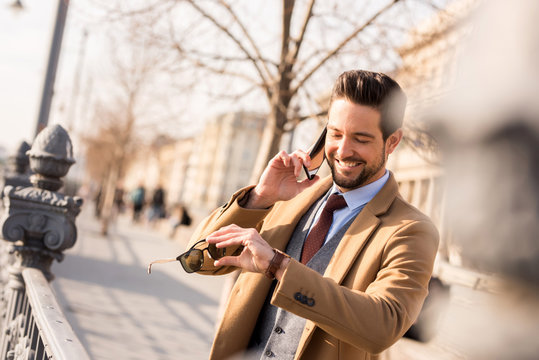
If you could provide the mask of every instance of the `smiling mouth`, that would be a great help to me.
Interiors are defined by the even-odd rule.
[[[365,163],[361,161],[347,161],[343,160],[335,159],[336,162],[340,168],[345,169],[353,169]]]

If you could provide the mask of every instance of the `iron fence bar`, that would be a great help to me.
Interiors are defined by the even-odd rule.
[[[36,324],[39,329],[40,335],[47,347],[47,351],[54,355],[54,359],[65,360],[90,360],[89,356],[72,329],[59,306],[47,280],[41,271],[36,269],[26,268],[22,273],[26,286],[28,298],[32,308]]]

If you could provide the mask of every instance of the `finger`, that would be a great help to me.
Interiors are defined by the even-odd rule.
[[[244,229],[234,224],[232,224],[223,227],[215,231],[206,237],[206,240],[211,243],[210,239],[214,239],[220,236],[222,236],[228,234],[232,234],[242,230]]]
[[[298,157],[295,153],[290,156],[291,165],[293,166],[294,170],[294,174],[297,178],[298,177],[301,171],[303,162],[302,163],[302,159],[298,158]]]
[[[238,245],[246,246],[244,245],[245,241],[242,237],[232,237],[232,238],[220,240],[217,242],[215,242],[215,246],[218,248],[225,248],[231,246],[240,246]]]
[[[290,155],[284,151],[281,151],[278,155],[279,158],[282,162],[285,167],[289,167],[291,162]]]
[[[214,262],[214,266],[218,267],[223,266],[230,266],[241,267],[240,261],[238,256],[226,256]]]
[[[292,154],[294,154],[299,158],[301,159],[304,165],[308,167],[311,163],[311,159],[309,155],[305,151],[301,150],[297,150]]]
[[[320,176],[319,175],[315,175],[312,180],[306,179],[302,180],[304,181],[298,182],[298,185],[301,191],[302,191],[312,186],[320,180]]]
[[[217,235],[213,234],[207,239],[208,243],[212,244],[216,244],[216,247],[221,248],[233,245],[241,245],[246,246],[250,245],[253,241],[253,237],[256,236],[255,233],[258,234],[255,229],[248,229],[237,227],[234,231]]]
[[[212,244],[217,244],[215,245],[219,247],[223,246],[226,246],[226,244],[220,245],[221,243],[232,241],[239,238],[242,234],[238,232],[232,232],[230,233],[212,234],[206,238],[207,243]]]

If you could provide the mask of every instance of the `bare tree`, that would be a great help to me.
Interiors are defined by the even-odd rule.
[[[151,3],[126,11],[125,4],[110,12],[111,18],[119,19],[127,15],[146,19],[148,26],[139,28],[139,37],[149,37],[153,46],[170,49],[177,54],[176,62],[170,64],[169,70],[184,73],[183,82],[190,90],[194,86],[216,98],[232,100],[236,106],[261,108],[268,113],[267,124],[251,181],[256,181],[268,161],[279,149],[282,135],[307,118],[326,116],[326,106],[319,101],[338,73],[350,68],[364,67],[388,72],[395,68],[399,57],[393,52],[397,42],[416,20],[415,13],[436,9],[447,1],[422,0],[352,1],[326,2],[311,0],[281,0],[280,9],[275,7],[277,2],[217,0],[207,1],[185,0],[170,0]]]
[[[93,136],[85,136],[87,152],[88,171],[101,180],[102,188],[101,204],[102,210],[102,234],[107,235],[109,226],[117,184],[122,178],[128,162],[135,152],[136,145],[139,140],[136,133],[136,122],[144,111],[146,95],[152,89],[151,84],[160,65],[160,58],[154,52],[146,51],[144,43],[137,43],[133,30],[138,24],[131,22],[125,32],[116,32],[128,38],[120,39],[114,36],[110,38],[109,52],[113,66],[113,74],[111,82],[117,93],[111,96],[110,89],[105,93],[107,97],[99,100],[94,107],[94,123],[99,125],[97,131]]]

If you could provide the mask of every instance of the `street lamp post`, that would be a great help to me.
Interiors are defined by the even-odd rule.
[[[55,25],[49,56],[47,70],[44,83],[42,96],[38,119],[36,127],[35,136],[44,128],[47,126],[48,122],[51,104],[54,91],[54,84],[63,34],[69,2],[69,0],[58,0],[58,8]]]

